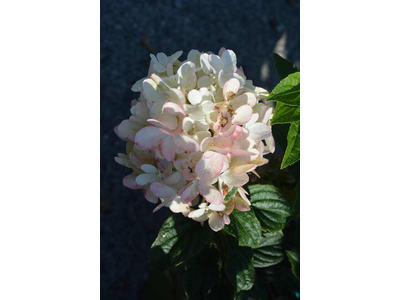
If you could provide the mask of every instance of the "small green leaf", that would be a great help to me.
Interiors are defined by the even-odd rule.
[[[292,267],[292,271],[295,276],[299,279],[300,279],[300,254],[292,251],[286,250],[286,253],[288,257]]]
[[[229,247],[227,247],[228,251],[225,268],[226,275],[233,286],[236,287],[236,292],[239,292],[243,290],[249,290],[253,287],[255,278],[255,272],[254,268],[252,264],[252,252],[251,248],[239,246],[236,239],[232,237],[227,235],[226,240]]]
[[[296,121],[291,124],[287,137],[287,141],[288,141],[286,150],[283,159],[281,166],[281,170],[295,163],[299,160],[300,160],[300,121]]]
[[[236,193],[238,189],[238,187],[233,187],[229,193],[225,196],[224,201],[229,201]]]
[[[300,107],[286,105],[280,102],[277,102],[271,123],[271,125],[282,124],[290,123],[301,120],[300,119]]]
[[[257,247],[259,243],[261,236],[261,228],[260,223],[257,219],[253,211],[243,212],[235,209],[230,216],[230,224],[223,229],[225,232],[237,238],[240,246]]]
[[[185,217],[180,214],[173,214],[163,224],[156,239],[152,245],[149,253],[150,263],[162,269],[175,265],[175,266],[192,257],[204,248],[212,239],[213,233],[207,225],[203,227],[198,223]]]
[[[285,227],[286,222],[286,218],[291,215],[291,211],[289,203],[285,196],[278,190],[274,186],[270,185],[249,185],[250,196],[250,200],[255,213],[262,226],[263,230],[271,232],[277,232],[281,230]]]
[[[273,233],[269,233],[265,232],[267,233],[263,233],[259,246],[253,248],[253,254],[254,258],[253,265],[256,268],[262,268],[271,266],[280,263],[284,258],[284,254],[282,250],[281,244],[283,239],[283,235],[279,232]]]
[[[197,255],[185,262],[184,285],[186,293],[189,299],[197,298],[198,297],[202,298],[214,288],[217,284],[220,279],[221,271],[222,270],[218,267],[222,264],[218,263],[221,259],[217,250],[209,246],[210,247],[206,247]]]
[[[297,72],[290,75],[281,81],[273,90],[268,97],[266,101],[274,101],[281,102],[288,105],[295,106],[300,106],[300,72]]]
[[[298,71],[297,67],[292,63],[282,57],[276,53],[274,53],[273,56],[274,63],[276,71],[278,75],[281,80],[285,78],[289,75]]]

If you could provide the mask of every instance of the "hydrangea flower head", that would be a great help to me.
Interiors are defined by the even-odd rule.
[[[253,172],[257,177],[256,168],[269,162],[263,156],[274,151],[275,147],[270,124],[274,108],[262,101],[269,93],[264,89],[253,86],[252,81],[247,79],[242,68],[238,68],[236,56],[233,51],[222,48],[218,55],[191,50],[186,61],[179,61],[183,51],[177,52],[169,57],[163,53],[151,56],[149,75],[134,84],[132,90],[140,93],[140,97],[132,102],[129,119],[122,121],[115,129],[116,134],[127,143],[126,154],[118,154],[115,161],[132,170],[132,174],[126,176],[122,181],[125,186],[132,189],[143,189],[144,197],[150,202],[157,204],[154,212],[165,206],[175,213],[179,213],[203,224],[207,220],[212,230],[218,231],[230,223],[229,216],[235,208],[241,211],[249,211],[250,203],[243,187],[249,180],[248,172]],[[224,201],[225,196],[234,188],[238,188],[236,193],[229,201]]]

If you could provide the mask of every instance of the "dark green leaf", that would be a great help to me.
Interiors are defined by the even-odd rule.
[[[255,276],[255,272],[254,268],[252,264],[252,249],[247,247],[240,247],[238,244],[236,239],[226,234],[227,247],[228,248],[225,269],[226,274],[229,280],[234,287],[236,287],[236,292],[239,292],[243,290],[249,290],[253,287]]]
[[[205,247],[199,254],[185,262],[185,266],[184,283],[186,293],[189,299],[193,299],[197,297],[202,298],[216,286],[220,279],[221,267],[220,257],[218,252],[215,248],[211,247]]]
[[[297,72],[290,75],[281,81],[273,90],[268,97],[266,101],[274,101],[281,102],[288,105],[295,106],[300,106],[300,72]]]
[[[298,71],[297,67],[292,63],[282,57],[276,53],[274,53],[273,56],[274,63],[276,71],[280,79],[281,80],[285,78],[289,75]]]
[[[230,224],[223,229],[225,232],[237,238],[240,246],[256,247],[259,243],[261,236],[261,228],[260,223],[257,219],[253,211],[242,212],[235,209],[230,216]]]
[[[277,102],[273,117],[271,121],[271,125],[291,123],[300,120],[300,107],[298,106],[292,106],[286,105],[280,102]]]
[[[286,222],[286,218],[291,215],[291,210],[288,201],[284,195],[272,185],[249,185],[250,196],[250,200],[255,213],[257,217],[261,224],[262,228],[266,231],[273,232],[277,232],[281,230],[285,227]]]
[[[300,160],[300,121],[296,121],[298,122],[293,122],[290,127],[289,130],[287,138],[288,143],[287,146],[283,159],[281,167],[281,169],[283,169],[295,163],[299,160]]]
[[[197,254],[200,251],[211,241],[213,234],[208,226],[203,227],[198,223],[179,214],[172,214],[164,223],[156,239],[152,245],[149,253],[150,263],[160,268],[165,268],[177,265]]]
[[[251,290],[246,291],[242,291],[239,293],[238,293],[236,298],[234,299],[237,300],[269,300],[267,290],[260,285],[260,283],[256,281],[254,285]]]
[[[259,246],[253,248],[253,257],[254,255],[253,266],[256,268],[262,268],[271,266],[280,263],[284,258],[284,256],[281,245],[283,236],[280,232],[273,233],[269,233],[265,232],[267,233],[263,233]]]
[[[236,193],[238,189],[238,187],[233,187],[229,193],[225,196],[224,201],[229,201]]]
[[[288,257],[292,267],[292,271],[295,276],[299,279],[300,279],[300,254],[292,251],[286,250],[286,253]]]

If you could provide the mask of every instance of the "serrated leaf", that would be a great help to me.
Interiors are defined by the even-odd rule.
[[[293,122],[290,127],[289,130],[287,137],[287,141],[288,141],[287,145],[281,166],[281,170],[295,163],[299,160],[300,160],[300,121],[296,121],[298,122]]]
[[[271,232],[277,232],[281,230],[285,227],[286,222],[286,218],[291,215],[291,211],[289,203],[286,197],[278,190],[274,186],[270,185],[249,185],[250,196],[250,200],[251,204],[256,216],[260,223],[263,230]]]
[[[295,276],[299,279],[300,279],[300,254],[292,251],[286,250],[286,253],[288,257],[292,267],[292,271]]]
[[[263,234],[258,247],[253,248],[253,258],[254,256],[253,265],[256,268],[263,268],[278,264],[284,259],[284,254],[281,246],[283,238],[283,235],[279,232],[273,233],[269,233],[265,232]]]
[[[225,196],[224,201],[229,201],[236,193],[238,189],[238,187],[233,187],[229,193]]]
[[[220,270],[221,263],[218,263],[221,259],[218,252],[215,248],[209,247],[205,247],[200,253],[192,258],[185,262],[184,285],[186,293],[189,299],[193,299],[198,297],[202,298],[214,288],[217,284],[219,282],[221,269]]]
[[[254,283],[255,276],[255,272],[254,268],[252,264],[252,249],[247,247],[240,247],[238,244],[236,239],[232,237],[227,235],[226,239],[228,247],[225,269],[226,274],[233,287],[236,287],[236,292],[239,292],[243,290],[249,290],[253,287]]]
[[[277,102],[271,123],[271,125],[292,123],[300,120],[300,107],[298,106],[291,106],[284,104],[280,102]]]
[[[267,98],[266,101],[274,101],[281,102],[288,105],[295,106],[300,106],[300,72],[295,73],[291,74],[280,82],[273,90]]]
[[[150,263],[160,268],[165,268],[175,266],[192,257],[204,248],[212,239],[213,233],[207,225],[203,227],[198,223],[179,214],[173,214],[163,224],[156,239],[152,245],[149,253]]]
[[[230,216],[230,224],[224,227],[224,231],[229,234],[237,238],[240,246],[256,247],[259,243],[261,236],[261,228],[260,223],[252,210],[244,212],[235,209]]]
[[[273,56],[274,63],[276,71],[278,75],[281,80],[285,78],[289,75],[298,71],[297,67],[292,63],[282,57],[276,53],[274,53]]]

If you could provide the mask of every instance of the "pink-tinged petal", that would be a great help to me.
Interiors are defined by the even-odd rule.
[[[182,172],[183,176],[186,179],[184,180],[190,181],[196,178],[195,174],[191,171],[190,172],[189,168],[184,168]]]
[[[270,153],[274,153],[275,151],[275,142],[273,137],[272,134],[267,138],[266,137],[265,141],[267,145],[265,148],[263,155],[264,153],[264,155]]]
[[[212,230],[216,232],[220,231],[223,227],[224,227],[225,223],[224,219],[216,212],[212,213],[209,219],[209,225]]]
[[[135,142],[138,148],[142,149],[143,150],[151,150],[156,147],[160,144],[165,135],[160,129],[152,126],[147,126],[149,127],[145,127],[138,131],[135,137]]]
[[[229,215],[233,212],[235,206],[234,203],[235,205],[234,201],[231,201],[234,199],[231,200],[227,202],[225,202],[226,210],[225,208],[224,214]]]
[[[247,183],[249,180],[249,176],[246,174],[241,174],[239,175],[235,174],[229,170],[224,173],[221,176],[224,181],[225,184],[232,187],[240,187]]]
[[[239,139],[243,134],[244,136],[244,132],[242,127],[237,125],[233,125],[235,126],[232,126],[225,132],[220,136],[223,136],[225,138],[235,140]]]
[[[145,79],[143,82],[143,90],[145,98],[150,101],[162,101],[164,100],[164,96],[159,87],[152,79]]]
[[[223,217],[225,225],[229,225],[230,223],[230,219],[229,215],[224,214]]]
[[[225,83],[223,87],[223,95],[225,100],[228,101],[237,93],[240,87],[240,83],[238,79],[234,78],[232,78]]]
[[[128,175],[123,178],[123,185],[128,188],[135,190],[141,189],[144,187],[136,183],[135,178],[136,180],[136,175],[135,177],[132,173],[131,175]]]
[[[175,157],[176,149],[174,141],[172,137],[171,136],[167,136],[162,142],[160,146],[161,148],[161,152],[164,157],[167,161],[173,161]]]
[[[163,159],[157,159],[157,165],[160,170],[165,174],[172,174],[172,163],[167,161]]]
[[[213,140],[215,147],[222,148],[228,148],[233,146],[234,144],[234,140],[229,138],[223,137],[225,136],[219,135],[221,136],[214,137]]]
[[[213,211],[221,211],[225,210],[226,206],[222,203],[218,205],[212,204],[209,205],[209,209]]]
[[[205,186],[205,187],[200,185],[199,188],[200,193],[204,198],[207,202],[217,205],[222,204],[223,202],[223,197],[219,190],[212,186]]]
[[[176,104],[177,103],[170,102],[168,102],[164,104],[163,109],[168,113],[172,115],[177,116],[183,118],[187,115],[186,114],[182,107]]]
[[[248,105],[244,105],[240,107],[235,111],[235,115],[232,118],[232,124],[237,125],[243,125],[245,124],[251,119],[252,115],[252,108]]]
[[[162,115],[157,119],[148,119],[147,122],[154,126],[168,130],[174,130],[176,129],[178,124],[177,119],[175,116]]]
[[[240,196],[236,195],[233,200],[234,200],[235,204],[235,208],[239,210],[240,211],[249,211],[250,209],[250,204],[248,203],[243,199]]]
[[[170,187],[163,183],[159,182],[153,182],[150,186],[151,192],[156,196],[159,198],[168,199],[177,195],[176,191]]]
[[[233,168],[232,169],[231,171],[235,174],[239,175],[241,174],[245,174],[245,173],[253,171],[257,166],[253,164],[246,164],[244,165],[240,165]]]
[[[131,152],[129,155],[129,157],[132,163],[135,167],[140,169],[140,168],[142,164],[140,160]]]
[[[179,190],[179,195],[181,198],[182,202],[187,204],[188,203],[195,199],[197,196],[199,194],[197,181],[192,181],[184,188],[180,191]]]
[[[171,175],[165,178],[163,182],[168,185],[168,184],[172,184],[171,185],[176,183],[180,180],[182,176],[180,172],[177,171],[177,172],[172,173]]]
[[[143,173],[145,174],[141,174],[136,177],[136,182],[139,184],[144,186],[145,185],[152,182],[156,180],[157,175],[153,174],[151,174]]]
[[[250,171],[259,178],[261,178],[259,174],[254,170]]]
[[[133,141],[135,136],[135,130],[134,132],[135,126],[132,122],[129,121],[129,120],[125,120],[121,122],[117,128],[117,135],[122,139],[127,139]]]
[[[173,197],[166,199],[166,200],[158,205],[153,211],[153,213],[157,212],[160,209],[166,205],[171,203],[173,201],[174,197]]]
[[[147,185],[147,186],[143,188],[143,194],[147,201],[151,202],[152,203],[157,203],[158,201],[158,197],[157,197],[152,193],[150,189],[150,185]]]
[[[223,155],[219,154],[220,153],[213,152],[213,156],[207,158],[210,154],[208,153],[212,151],[207,151],[199,161],[196,165],[195,170],[195,172],[199,177],[202,181],[212,181],[218,177],[218,176],[221,172],[223,168],[225,163],[224,160]]]
[[[180,149],[187,152],[195,152],[199,151],[200,148],[198,143],[192,138],[186,135],[180,134],[174,134],[174,135],[173,139],[176,146]]]
[[[123,154],[119,154],[117,155],[119,156],[114,158],[117,163],[125,167],[132,168],[132,162],[128,159],[127,155]]]
[[[238,149],[232,148],[234,149],[230,149],[229,152],[232,156],[249,156],[253,155],[253,153],[247,150]]]
[[[271,134],[271,127],[261,123],[256,123],[248,127],[249,133],[249,138],[255,140],[253,141],[257,141],[268,138]]]

